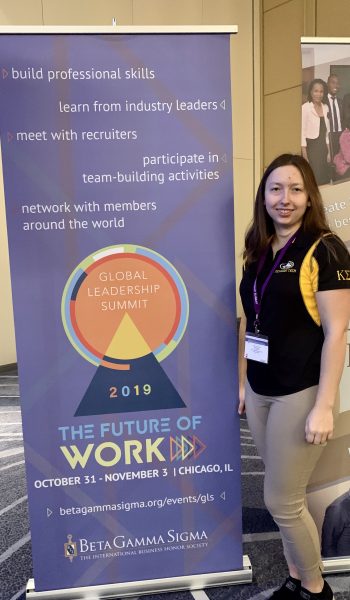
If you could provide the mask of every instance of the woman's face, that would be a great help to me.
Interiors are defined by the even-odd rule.
[[[276,232],[286,230],[291,231],[295,231],[299,228],[301,224],[308,205],[308,195],[304,183],[303,178],[298,168],[292,165],[287,165],[276,168],[272,171],[266,180],[265,193],[265,207],[274,224]]]
[[[322,102],[324,94],[324,90],[322,85],[319,83],[317,83],[312,86],[310,93],[312,101],[313,102],[318,103]]]

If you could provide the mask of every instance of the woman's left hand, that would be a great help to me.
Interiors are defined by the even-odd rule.
[[[306,421],[305,430],[306,442],[317,445],[324,444],[333,437],[334,422],[332,409],[315,406],[309,414]]]

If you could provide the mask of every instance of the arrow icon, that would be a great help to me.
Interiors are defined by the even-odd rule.
[[[53,510],[52,512],[48,507],[47,510],[47,516],[48,518],[53,514]]]
[[[220,494],[220,498],[223,498],[221,499],[226,500],[226,493],[225,491]]]
[[[196,435],[185,437],[183,434],[181,437],[177,436],[174,438],[170,436],[170,451],[171,461],[178,460],[184,460],[192,455],[195,459],[205,450],[206,446]]]
[[[220,103],[220,107],[225,110],[226,106],[226,101],[224,100]]]
[[[5,68],[2,68],[2,75],[3,79],[7,78],[9,73],[8,72]]]
[[[224,153],[221,157],[221,161],[225,163],[227,163],[227,155],[225,154]]]
[[[12,141],[14,136],[13,135],[11,132],[7,132],[7,141],[10,142]]]

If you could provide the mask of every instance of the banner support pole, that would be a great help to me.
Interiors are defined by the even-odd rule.
[[[329,574],[345,572],[350,572],[350,557],[337,557],[335,558],[323,559],[324,574]]]
[[[129,582],[115,584],[61,589],[36,592],[34,579],[30,579],[27,584],[26,595],[26,600],[87,600],[91,597],[95,600],[110,599],[118,597],[133,597],[147,594],[188,590],[189,591],[207,588],[252,583],[252,567],[248,555],[243,555],[243,566],[241,570],[176,577],[141,581]]]

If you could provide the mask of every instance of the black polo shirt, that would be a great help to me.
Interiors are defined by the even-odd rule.
[[[291,394],[319,383],[321,353],[324,337],[320,322],[315,299],[315,292],[335,289],[350,288],[350,255],[334,236],[327,236],[327,241],[336,249],[336,259],[321,240],[312,251],[308,252],[317,238],[299,231],[296,239],[278,264],[267,286],[261,304],[260,321],[260,333],[267,336],[269,340],[269,358],[268,365],[247,359],[247,377],[252,388],[256,393],[272,396]],[[253,298],[253,285],[256,275],[257,263],[253,263],[244,270],[240,291],[243,306],[247,321],[247,332],[254,332],[255,312]],[[260,297],[261,287],[272,267],[274,261],[271,247],[263,268],[258,278],[258,292]]]

